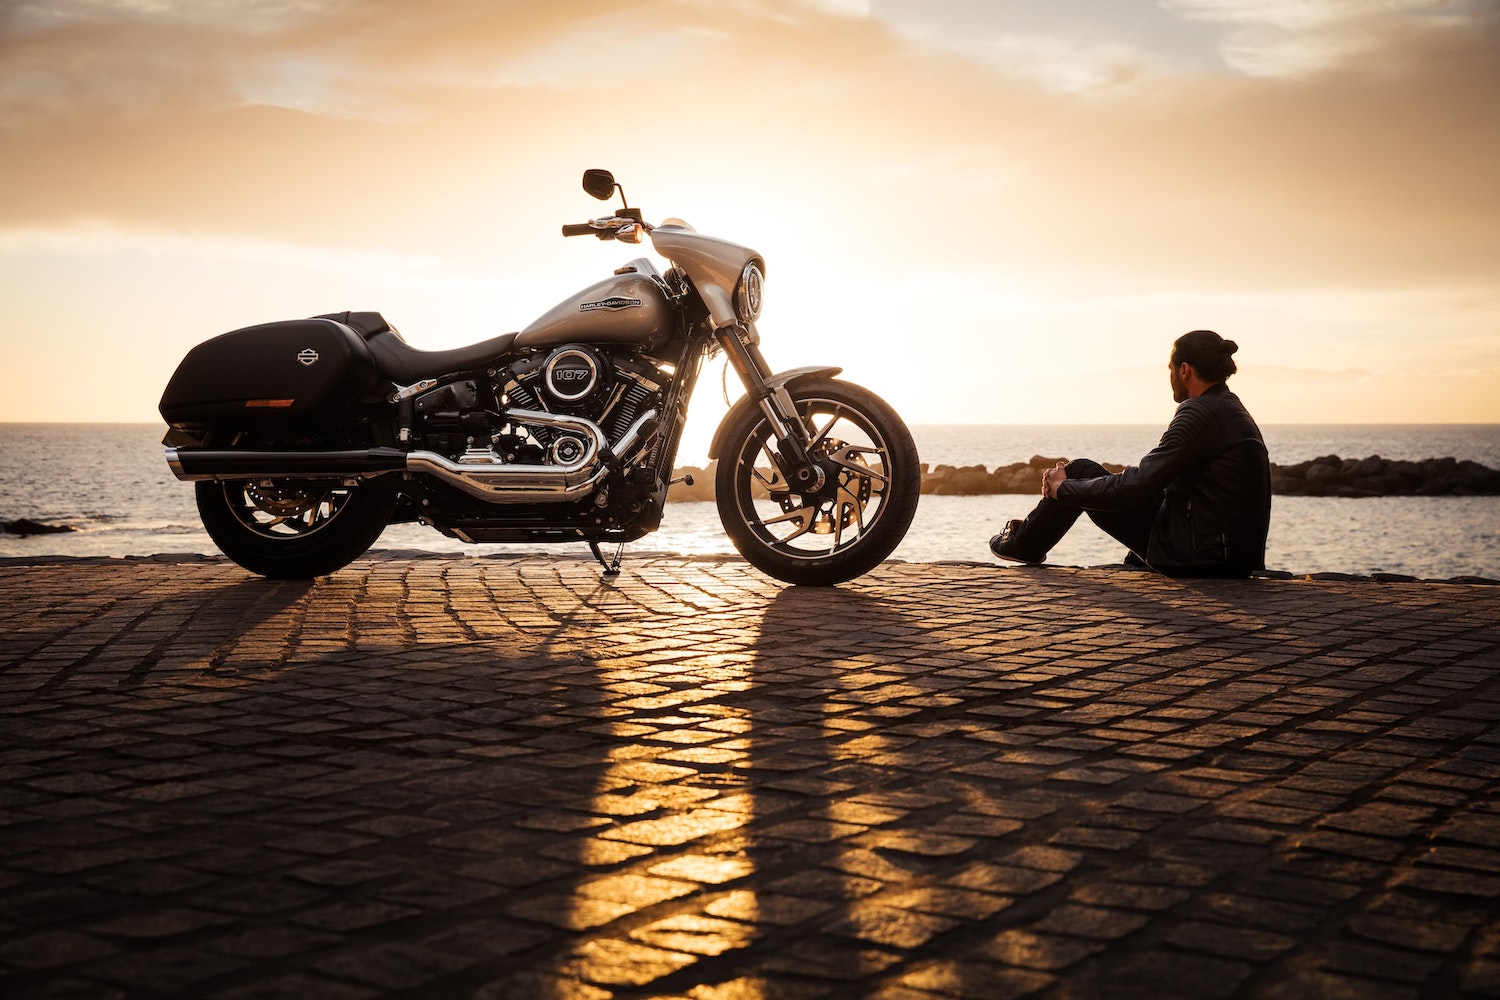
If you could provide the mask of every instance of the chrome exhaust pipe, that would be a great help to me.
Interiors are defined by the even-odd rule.
[[[583,442],[582,452],[573,462],[554,465],[528,465],[506,464],[491,450],[472,450],[455,461],[432,451],[415,451],[406,455],[405,471],[433,476],[479,499],[491,502],[522,501],[566,501],[587,496],[609,471],[601,456],[611,455],[605,433],[594,423],[584,418],[533,410],[511,409],[504,414],[510,423],[541,425],[578,436]]]
[[[628,455],[656,435],[657,413],[652,409],[631,424],[613,451],[600,427],[585,418],[515,408],[505,414],[512,422],[542,425],[578,436],[582,442],[582,453],[571,463],[552,465],[507,465],[492,450],[472,451],[455,460],[432,451],[405,452],[392,448],[329,452],[246,451],[167,448],[166,459],[177,479],[187,481],[254,479],[324,479],[369,478],[394,472],[430,475],[488,503],[573,501],[587,496],[619,461],[616,455]]]

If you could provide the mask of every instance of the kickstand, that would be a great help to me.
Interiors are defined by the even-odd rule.
[[[604,575],[609,576],[619,575],[621,559],[624,549],[624,543],[620,543],[617,547],[612,561],[607,561],[603,555],[597,542],[589,541],[589,546],[594,558],[604,567]]]

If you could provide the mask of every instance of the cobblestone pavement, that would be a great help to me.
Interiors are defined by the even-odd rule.
[[[394,558],[366,561],[310,585],[259,580],[222,561],[103,560],[0,564],[0,993],[7,997],[264,997],[695,998],[1451,997],[1500,993],[1500,587],[1295,580],[1187,582],[1119,570],[892,564],[840,589],[784,589],[739,563],[638,557],[613,583],[576,558]]]

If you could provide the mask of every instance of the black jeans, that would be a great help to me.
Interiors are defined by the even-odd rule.
[[[1084,510],[1050,498],[1044,497],[1025,519],[1013,536],[1018,553],[1040,562],[1072,527]],[[1087,511],[1089,517],[1098,527],[1123,544],[1131,551],[1125,562],[1135,565],[1146,565],[1146,556],[1152,529],[1162,501],[1158,499],[1130,509],[1114,511]],[[1068,463],[1066,470],[1069,479],[1087,479],[1108,475],[1108,469],[1088,459],[1077,459]]]

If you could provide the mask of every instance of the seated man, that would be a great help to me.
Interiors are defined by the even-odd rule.
[[[1042,499],[1025,520],[1011,520],[989,546],[1000,559],[1039,564],[1085,511],[1099,527],[1130,549],[1126,562],[1176,576],[1244,576],[1263,568],[1271,505],[1269,462],[1261,433],[1248,411],[1224,383],[1238,369],[1232,357],[1238,345],[1207,329],[1187,333],[1174,342],[1169,368],[1173,397],[1180,405],[1157,446],[1136,465],[1114,475],[1088,459],[1060,462],[1043,474]]]

